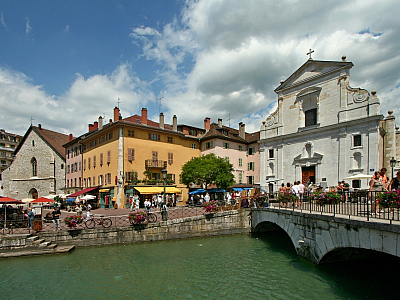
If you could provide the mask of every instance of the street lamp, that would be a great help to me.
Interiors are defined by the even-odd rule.
[[[395,158],[393,156],[392,159],[390,161],[390,165],[392,169],[392,177],[391,177],[393,180],[394,176],[394,167],[396,166],[396,162],[397,162]]]
[[[163,198],[163,202],[162,215],[162,219],[163,221],[167,221],[167,217],[166,202],[166,185],[167,171],[165,167],[161,172],[162,172],[163,184],[163,191],[164,189]]]

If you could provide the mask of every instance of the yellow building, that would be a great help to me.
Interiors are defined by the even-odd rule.
[[[81,141],[83,148],[83,183],[84,187],[100,186],[100,207],[128,207],[129,197],[135,193],[140,193],[142,202],[144,197],[163,192],[163,181],[161,172],[162,168],[167,168],[167,193],[173,194],[181,204],[186,202],[188,189],[179,182],[181,167],[189,160],[200,155],[200,145],[199,138],[205,130],[183,125],[178,126],[176,115],[173,119],[173,125],[164,124],[164,117],[161,112],[159,124],[147,119],[147,109],[143,108],[141,116],[137,115],[122,119],[118,108],[114,108],[114,120],[104,125],[101,117],[93,125],[89,125],[89,132]]]

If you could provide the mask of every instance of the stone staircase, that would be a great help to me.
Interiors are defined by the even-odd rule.
[[[46,241],[33,234],[17,234],[11,235],[0,236],[0,258],[25,256],[34,255],[50,254],[59,253],[65,253],[70,251],[76,247],[74,246],[59,246],[56,244],[54,244],[50,241]]]

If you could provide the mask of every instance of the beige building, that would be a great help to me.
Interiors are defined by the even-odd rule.
[[[13,153],[22,139],[22,136],[6,132],[4,129],[0,129],[0,173],[4,170],[11,164],[14,159],[14,157]],[[1,181],[1,176],[0,179]]]

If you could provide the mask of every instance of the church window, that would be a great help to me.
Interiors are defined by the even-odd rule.
[[[317,123],[317,110],[318,109],[315,108],[305,111],[305,125],[306,127],[316,125]]]
[[[33,139],[32,141],[32,145],[34,148],[35,144],[35,141]]]
[[[353,138],[353,147],[358,147],[362,146],[362,142],[361,135],[354,135]]]
[[[268,151],[269,155],[269,158],[272,159],[274,158],[274,150],[273,149],[269,149],[269,153]]]
[[[269,163],[269,169],[268,167],[269,175],[274,175],[274,163],[270,162],[272,163]]]
[[[35,157],[34,156],[31,160],[32,170],[32,176],[37,176],[37,161]]]

